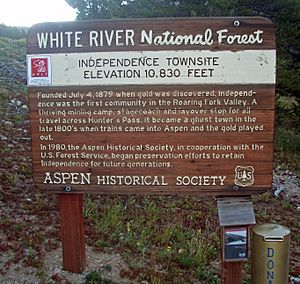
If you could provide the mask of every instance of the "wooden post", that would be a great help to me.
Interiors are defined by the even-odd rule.
[[[221,272],[222,273],[221,278],[221,283],[224,284],[242,284],[243,276],[242,271],[242,267],[243,263],[241,262],[228,262],[222,261],[222,265]]]
[[[222,259],[221,268],[221,284],[242,284],[243,275],[242,271],[242,267],[243,263],[239,261],[235,262],[232,262],[224,261],[224,250],[222,249],[221,255]],[[222,248],[225,246],[224,241],[224,227],[221,227],[221,244]]]
[[[75,273],[82,273],[84,269],[86,260],[85,255],[84,227],[83,216],[83,201],[82,194],[69,194],[59,194],[59,202],[61,221],[62,242],[63,258],[63,269]]]

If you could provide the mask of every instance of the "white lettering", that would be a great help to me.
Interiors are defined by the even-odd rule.
[[[219,185],[223,186],[226,178],[226,176],[177,176],[176,179],[176,185],[179,186],[201,186],[199,185],[206,186],[214,186]]]
[[[91,173],[63,173],[57,172],[53,173],[47,172],[45,174],[44,184],[67,184],[71,185],[76,184],[76,185],[83,184],[90,184],[91,178]]]
[[[89,46],[92,47],[101,47],[105,45],[110,46],[114,45],[117,46],[122,46],[126,45],[127,46],[131,45],[133,46],[135,45],[134,38],[134,30],[110,30],[112,31],[105,30],[101,30],[99,31],[90,31],[89,36]]]
[[[38,43],[39,48],[45,48],[47,47],[48,37],[48,33],[37,33],[37,37]]]
[[[141,32],[141,43],[146,43],[149,45],[188,45],[213,45],[212,31],[211,29],[207,29],[203,34],[191,35],[193,34],[185,35],[178,35],[174,33],[176,32],[166,31],[159,35],[153,37],[153,31],[151,30],[147,31],[143,30]]]
[[[49,48],[47,47],[54,48],[60,48],[69,47],[69,48],[73,46],[76,47],[80,47],[84,46],[80,43],[81,37],[80,37],[82,33],[81,31],[71,32],[73,31],[67,31],[65,32],[53,32],[47,33],[49,32],[43,33],[37,33],[37,39],[39,48]]]
[[[165,186],[169,184],[165,181],[165,176],[97,176],[97,184],[100,185],[115,185],[136,186]]]
[[[259,44],[263,43],[263,41],[262,37],[263,31],[259,30],[256,31],[251,34],[241,34],[243,35],[238,34],[232,35],[228,34],[228,29],[221,29],[223,30],[219,30],[216,32],[218,36],[218,42],[219,44],[226,43],[231,45],[234,44]]]

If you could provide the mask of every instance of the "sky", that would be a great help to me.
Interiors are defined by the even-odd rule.
[[[75,20],[76,16],[76,11],[72,8],[63,0],[0,0],[0,24],[4,24],[8,26],[22,26],[29,27],[37,23],[48,22],[67,21],[71,21]]]

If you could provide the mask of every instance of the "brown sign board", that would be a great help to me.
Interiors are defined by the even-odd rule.
[[[78,192],[117,193],[246,195],[271,189],[272,178],[276,49],[273,24],[268,20],[260,17],[242,18],[195,18],[82,21],[59,23],[46,23],[33,26],[28,32],[27,47],[28,81],[33,160],[33,174],[35,182],[41,189],[50,192]]]

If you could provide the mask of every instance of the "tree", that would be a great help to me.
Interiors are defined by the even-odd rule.
[[[0,37],[5,37],[13,39],[21,39],[26,37],[26,29],[24,28],[13,27],[7,26],[3,24],[0,24]]]
[[[123,0],[66,0],[66,1],[71,7],[76,9],[77,11],[77,20],[96,19],[103,19],[116,18],[120,17],[121,10],[123,5],[122,4]]]

